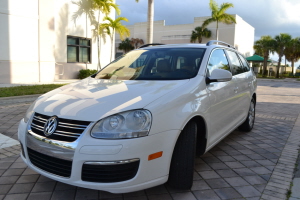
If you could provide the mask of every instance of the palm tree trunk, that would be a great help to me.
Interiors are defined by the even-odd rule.
[[[216,35],[216,40],[218,40],[219,35],[218,24],[218,20],[217,22]]]
[[[101,69],[100,62],[100,41],[101,43],[100,38],[101,40],[99,32],[100,14],[100,9],[99,9],[98,13],[98,17],[97,28],[96,26],[97,30],[97,43],[98,57],[98,61],[97,70],[100,70]]]
[[[112,60],[113,51],[114,45],[113,44],[114,34],[114,30],[112,30],[111,41],[111,50],[110,63]]]
[[[293,58],[291,62],[292,70],[292,75],[294,75],[294,60]]]
[[[278,62],[277,69],[276,78],[279,78],[279,71],[281,66],[281,62],[283,53],[280,53]]]
[[[267,64],[268,56],[265,56],[264,59],[263,71],[262,75],[264,76],[268,74],[266,74],[267,70]]]
[[[147,42],[150,43],[148,44],[153,43],[153,24],[154,8],[154,0],[148,0],[148,17],[147,38]]]

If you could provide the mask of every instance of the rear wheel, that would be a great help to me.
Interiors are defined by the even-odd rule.
[[[196,123],[192,121],[188,123],[181,133],[179,137],[175,146],[173,154],[171,163],[169,176],[168,183],[171,187],[178,189],[190,189],[192,185],[193,181],[193,172],[196,147],[197,127]]]
[[[239,126],[239,130],[249,132],[247,131],[251,131],[254,125],[255,117],[255,101],[253,97],[250,103],[249,112],[248,110],[248,115],[244,123]]]

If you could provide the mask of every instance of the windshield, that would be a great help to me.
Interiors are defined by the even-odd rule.
[[[205,50],[204,48],[161,48],[159,49],[150,49],[146,50],[144,49],[132,51],[124,55],[119,57],[99,72],[94,78],[101,79],[131,80],[176,80],[193,78],[197,75]]]

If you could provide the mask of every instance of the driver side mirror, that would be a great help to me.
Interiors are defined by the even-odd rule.
[[[212,82],[226,82],[232,80],[232,73],[227,70],[221,69],[214,69],[211,74],[211,76],[206,78],[206,83],[208,84]]]

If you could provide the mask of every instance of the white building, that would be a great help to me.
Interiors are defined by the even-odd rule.
[[[74,23],[72,16],[78,7],[69,0],[0,0],[0,83],[52,82],[55,79],[68,79],[77,78],[79,69],[97,69],[98,56],[96,39],[93,38],[92,31],[89,20],[85,14]],[[100,59],[102,67],[109,62],[110,57],[111,47],[110,39],[108,37],[105,42],[101,40],[101,50]],[[114,18],[115,13],[111,13],[110,17]]]
[[[234,15],[237,23],[228,25],[223,23],[219,23],[219,40],[230,44],[234,46],[243,54],[247,57],[253,55],[254,33],[255,29],[241,18],[240,16]],[[173,44],[184,43],[190,43],[190,39],[192,31],[197,27],[202,25],[205,20],[210,17],[194,17],[194,24],[169,25],[165,25],[165,21],[155,21],[154,26],[153,43]],[[140,23],[136,23],[133,25],[127,26],[130,30],[131,35],[130,38],[138,38],[142,39],[146,42],[147,28],[147,22]],[[212,32],[212,36],[209,38],[203,38],[202,43],[206,43],[210,40],[216,40],[216,23],[211,23],[206,27]],[[121,41],[119,36],[116,34],[116,49]],[[119,52],[123,51],[117,50]]]

